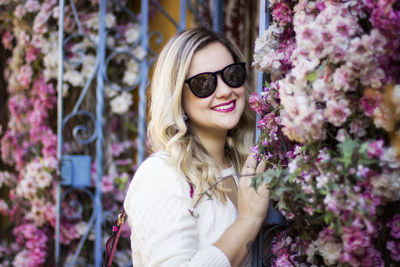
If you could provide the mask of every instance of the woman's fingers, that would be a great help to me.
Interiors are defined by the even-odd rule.
[[[257,166],[257,160],[251,155],[249,155],[245,162],[242,173],[245,174],[254,174]]]
[[[260,161],[256,168],[256,169],[255,173],[258,174],[260,174],[264,172],[266,167],[266,165],[265,161],[261,160],[263,161]]]

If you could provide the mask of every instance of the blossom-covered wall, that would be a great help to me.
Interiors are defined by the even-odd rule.
[[[253,108],[260,116],[257,127],[262,131],[255,151],[259,157],[267,161],[268,169],[256,183],[264,181],[270,184],[272,198],[278,209],[289,221],[288,227],[275,236],[271,249],[273,266],[398,266],[400,259],[400,131],[399,127],[400,101],[400,2],[391,0],[333,1],[309,0],[292,1],[286,0],[268,1],[271,9],[271,26],[256,40],[253,66],[267,74],[269,79],[260,95],[253,94],[250,101]]]
[[[2,44],[2,73],[4,80],[1,99],[3,105],[1,137],[0,190],[1,235],[0,240],[0,266],[53,266],[55,251],[56,188],[59,181],[57,173],[56,144],[57,111],[56,94],[58,58],[58,21],[60,12],[57,0],[0,1],[0,32]],[[134,93],[119,89],[134,86],[138,82],[139,62],[145,56],[145,52],[139,44],[131,50],[135,58],[121,55],[110,60],[107,70],[108,82],[105,88],[105,110],[104,173],[101,183],[104,218],[103,239],[110,235],[112,221],[122,204],[125,189],[136,168],[135,162],[136,148],[136,121]],[[72,111],[82,91],[95,71],[96,47],[98,40],[98,1],[75,1],[78,19],[74,18],[72,6],[68,2],[65,8],[65,37],[68,41],[65,46],[64,83],[63,87],[64,117]],[[82,190],[62,191],[66,193],[62,203],[60,244],[61,248],[60,260],[64,265],[70,262],[80,240],[88,230],[88,237],[76,262],[85,266],[93,263],[93,251],[94,237],[93,228],[87,228],[93,206],[91,198]],[[107,52],[126,49],[138,40],[140,28],[138,22],[129,17],[122,9],[110,2],[107,7],[105,21],[108,32]],[[94,144],[85,145],[77,141],[71,130],[77,125],[86,125],[88,130],[79,132],[79,138],[86,139],[93,131],[93,123],[83,115],[68,121],[63,132],[65,142],[62,152],[66,154],[85,154],[94,156]],[[126,244],[116,254],[116,261],[122,267],[130,263],[129,232],[125,228],[121,242]],[[91,83],[81,105],[82,109],[95,113],[95,83]],[[93,174],[92,184],[86,191],[94,192]],[[136,6],[126,6],[137,13]]]

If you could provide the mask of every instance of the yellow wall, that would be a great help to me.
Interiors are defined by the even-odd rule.
[[[154,17],[150,19],[149,24],[149,31],[157,31],[161,33],[162,39],[162,44],[156,44],[156,35],[150,41],[150,46],[154,51],[159,52],[167,41],[169,40],[171,36],[177,32],[176,28],[161,12],[157,10],[157,12]],[[180,7],[180,0],[160,0],[159,2],[168,14],[176,20],[179,25]],[[187,28],[193,27],[193,16],[191,12],[187,8],[187,16],[186,14],[187,20]]]

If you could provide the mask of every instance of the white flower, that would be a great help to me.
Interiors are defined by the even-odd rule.
[[[78,235],[83,236],[88,229],[88,223],[84,221],[82,221],[76,224],[75,225],[75,229]]]
[[[110,102],[111,108],[114,113],[119,114],[123,114],[127,112],[129,108],[132,104],[133,103],[132,96],[130,93],[126,92],[122,92],[119,96],[114,97]]]
[[[329,180],[327,175],[322,174],[316,177],[316,179],[317,185],[315,186],[320,189],[325,187]],[[327,195],[326,197],[327,199],[329,195]]]
[[[384,202],[385,201],[396,201],[400,200],[400,172],[398,171],[396,172],[388,173],[384,173],[377,177],[373,177],[371,180],[371,184],[373,188],[372,190],[373,194],[379,196],[383,197]]]
[[[133,24],[132,26],[128,28],[124,35],[127,43],[129,44],[133,44],[136,40],[137,41],[140,35],[140,28],[138,24]]]
[[[47,206],[45,204],[43,199],[40,199],[36,198],[32,200],[32,203],[30,211],[27,213],[27,217],[28,219],[32,219],[37,226],[42,226],[46,221],[46,217],[45,215]]]
[[[96,14],[92,14],[85,22],[84,20],[84,25],[89,28],[96,30],[98,29],[99,22],[98,15]]]
[[[75,70],[69,70],[64,73],[64,80],[68,82],[73,86],[76,87],[83,86],[84,84],[84,76],[79,72]]]
[[[307,258],[307,262],[312,263],[314,263],[314,257],[317,251],[318,251],[317,244],[317,242],[319,241],[315,240],[311,242],[307,248],[306,252]]]
[[[123,82],[129,86],[130,86],[134,85],[138,78],[139,68],[139,67],[137,63],[134,59],[130,59],[128,63],[126,65],[126,70],[124,74],[123,81]]]
[[[31,257],[31,252],[29,250],[25,249],[19,251],[17,255],[14,258],[12,266],[20,266],[22,267],[29,266],[27,259],[30,259]]]
[[[281,65],[280,60],[283,59],[283,54],[278,53],[274,50],[270,50],[268,53],[263,56],[262,60],[259,64],[261,68],[264,72],[267,72],[277,70],[279,69]]]
[[[393,169],[398,168],[400,167],[400,162],[397,157],[398,153],[397,149],[394,147],[389,147],[385,149],[380,159],[381,161],[380,165],[382,166],[386,165]]]
[[[4,183],[4,185],[10,185],[10,182],[15,179],[16,179],[14,175],[11,173],[7,171],[0,171],[0,189]]]
[[[58,72],[58,52],[55,50],[50,50],[49,52],[45,54],[43,61],[44,62],[45,70],[44,72],[46,81],[47,81],[53,78],[57,78]]]
[[[260,36],[255,40],[255,44],[254,53],[260,53],[267,45],[267,40],[264,36],[263,34],[262,36]]]
[[[336,69],[333,75],[333,83],[335,87],[335,89],[339,91],[340,90],[348,91],[348,90],[352,89],[349,84],[352,80],[352,74],[351,70],[344,65],[340,66],[342,67]]]
[[[39,174],[35,176],[35,180],[38,188],[44,188],[50,185],[52,181],[52,177],[51,174],[46,171],[42,170],[42,171],[38,173]]]
[[[22,197],[24,197],[28,199],[31,199],[36,193],[36,187],[35,183],[31,177],[27,177],[27,178],[21,180],[18,184],[16,190],[16,194]]]
[[[26,1],[25,5],[25,9],[28,10],[30,11],[28,12],[34,12],[40,10],[40,3],[36,0],[29,0],[27,1]]]
[[[294,61],[295,67],[292,69],[291,74],[297,79],[295,80],[301,81],[306,79],[306,74],[310,72],[314,71],[315,67],[319,65],[319,59],[314,57],[313,61],[303,57],[298,57],[296,61]]]
[[[370,67],[369,71],[366,74],[361,80],[361,83],[364,85],[369,85],[373,88],[377,89],[381,87],[382,86],[382,82],[381,82],[385,77],[385,73],[383,69],[378,67],[379,66],[374,67],[372,63],[369,67]]]
[[[342,143],[343,142],[349,137],[349,135],[345,129],[344,128],[340,128],[338,132],[337,131],[336,140]]]
[[[292,174],[298,169],[298,165],[296,160],[291,161],[288,165],[289,173],[293,173]]]
[[[112,84],[105,84],[104,89],[104,95],[108,98],[112,98],[117,95],[119,89],[121,89],[119,85],[115,83],[110,83]],[[116,89],[117,88],[117,91]]]
[[[81,72],[84,77],[89,78],[93,71],[96,63],[96,57],[90,54],[89,54],[87,55],[86,55],[82,64],[82,67]]]
[[[48,157],[48,158],[43,159],[43,166],[44,166],[49,169],[54,170],[57,168],[57,163],[58,163],[56,158],[52,157]]]
[[[341,249],[342,245],[340,243],[336,243],[332,241],[320,242],[322,241],[318,240],[318,248],[319,252],[323,258],[325,263],[329,266],[336,264],[338,261],[341,253]]]
[[[111,28],[115,26],[116,22],[116,20],[115,16],[111,13],[107,13],[105,19],[106,26],[107,28]]]
[[[137,59],[142,60],[144,59],[147,54],[146,50],[141,46],[136,47],[133,51],[134,57],[135,55]]]
[[[331,99],[333,100],[328,100],[326,103],[326,107],[324,111],[324,114],[327,120],[331,123],[336,126],[341,126],[347,119],[351,114],[351,110],[349,109],[349,105],[347,100],[345,99],[341,99],[338,101]]]

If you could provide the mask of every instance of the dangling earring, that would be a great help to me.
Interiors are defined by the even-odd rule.
[[[185,112],[182,116],[182,117],[185,122],[188,118],[187,114]]]

